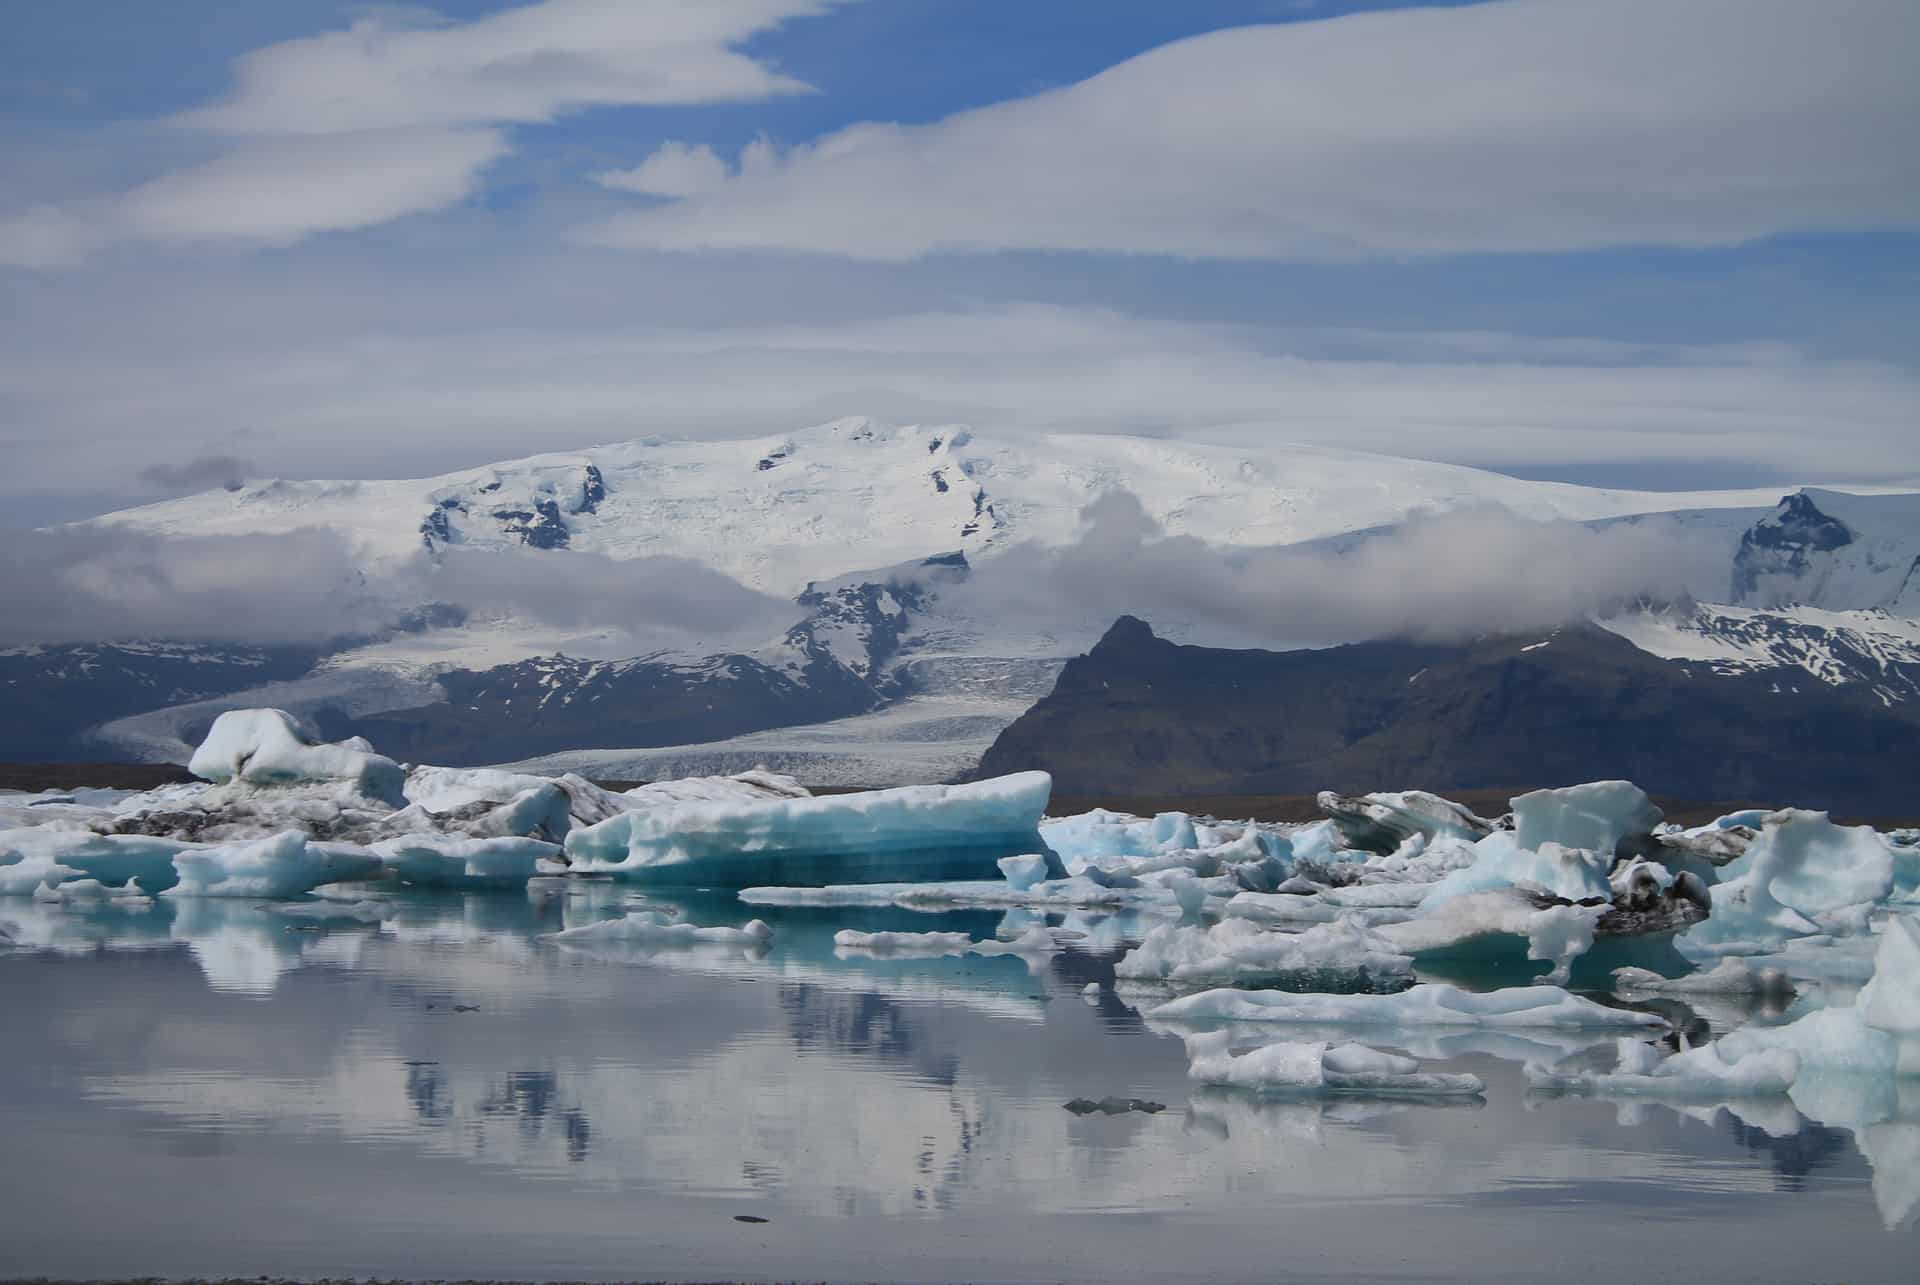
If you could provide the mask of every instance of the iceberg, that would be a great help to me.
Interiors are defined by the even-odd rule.
[[[964,932],[907,932],[895,931],[865,932],[849,929],[836,932],[833,939],[836,951],[860,952],[875,955],[938,956],[966,953],[974,944],[970,935]]]
[[[1562,985],[1569,977],[1573,961],[1593,947],[1598,922],[1611,905],[1544,905],[1520,891],[1510,889],[1468,893],[1446,901],[1409,921],[1380,927],[1375,932],[1389,947],[1419,958],[1476,958],[1501,951],[1514,938],[1525,939],[1528,959],[1552,964],[1547,981]]]
[[[1766,1049],[1793,1053],[1806,1070],[1821,1073],[1845,1073],[1873,1077],[1920,1075],[1920,918],[1896,915],[1887,920],[1876,950],[1873,976],[1850,1007],[1821,1008],[1785,1025],[1769,1026],[1751,1023],[1725,1036],[1720,1043],[1735,1055]]]
[[[270,899],[296,896],[322,884],[370,878],[379,873],[382,861],[374,854],[347,846],[313,843],[301,831],[287,831],[263,840],[182,849],[172,859],[180,881],[162,894],[169,897],[234,897]]]
[[[1536,851],[1547,843],[1599,853],[1609,860],[1625,846],[1649,839],[1665,815],[1637,785],[1621,779],[1531,792],[1511,799],[1518,846]]]
[[[240,782],[266,786],[335,781],[349,787],[356,796],[402,805],[405,774],[395,761],[378,755],[360,738],[335,744],[320,743],[289,713],[276,709],[231,710],[219,715],[187,765],[193,774],[214,783]]]
[[[1039,824],[1051,790],[1051,778],[1044,772],[1030,772],[959,786],[915,786],[850,795],[733,803],[682,803],[623,814],[567,835],[566,854],[572,869],[665,885],[732,887],[774,884],[813,886],[868,877],[984,878],[996,873],[998,857],[1036,850]]]
[[[1317,806],[1327,814],[1342,838],[1353,848],[1384,856],[1394,854],[1407,840],[1416,837],[1429,841],[1441,837],[1475,841],[1493,832],[1493,824],[1462,806],[1432,793],[1417,791],[1381,792],[1346,797],[1332,791],[1322,791],[1317,797]]]
[[[1427,983],[1393,994],[1322,995],[1266,990],[1213,989],[1171,1001],[1150,1010],[1154,1020],[1262,1022],[1339,1025],[1430,1026],[1473,1028],[1595,1028],[1666,1027],[1666,1020],[1657,1014],[1605,1006],[1553,986],[1514,987],[1490,993],[1469,992],[1447,984]]]
[[[1684,996],[1764,996],[1780,998],[1791,997],[1795,988],[1785,973],[1773,968],[1754,968],[1743,958],[1727,957],[1711,970],[1669,979],[1649,970],[1629,966],[1613,970],[1616,991]]]
[[[557,844],[521,837],[465,838],[446,835],[420,834],[378,841],[370,850],[403,882],[414,885],[460,889],[522,887],[539,872],[539,863],[557,858],[562,850]]]
[[[1474,845],[1474,864],[1447,874],[1430,888],[1421,905],[1431,908],[1457,897],[1525,884],[1570,901],[1597,898],[1610,900],[1614,894],[1608,876],[1615,860],[1610,849],[1604,852],[1565,846],[1552,839],[1530,847],[1510,832],[1496,832]]]
[[[1266,930],[1243,919],[1226,919],[1215,925],[1163,924],[1154,927],[1114,966],[1118,979],[1179,985],[1206,985],[1264,981],[1317,986],[1346,991],[1396,987],[1411,980],[1411,958],[1375,932],[1351,921],[1315,925],[1296,933]]]
[[[1662,1057],[1657,1047],[1623,1036],[1618,1043],[1618,1067],[1612,1072],[1559,1071],[1530,1063],[1524,1070],[1530,1082],[1542,1089],[1612,1095],[1718,1100],[1781,1095],[1791,1089],[1802,1062],[1792,1051],[1776,1048],[1731,1048],[1725,1040]]]
[[[1471,1096],[1483,1093],[1485,1085],[1476,1075],[1420,1073],[1418,1061],[1355,1043],[1330,1044],[1322,1041],[1269,1043],[1240,1054],[1233,1053],[1226,1032],[1188,1036],[1189,1078],[1200,1083],[1264,1093],[1435,1096]]]

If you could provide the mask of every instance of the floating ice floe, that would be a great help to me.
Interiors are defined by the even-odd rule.
[[[219,897],[282,898],[297,895],[325,883],[369,878],[380,873],[381,859],[363,850],[313,842],[300,831],[289,831],[269,838],[248,842],[182,849],[172,859],[180,881],[161,894],[170,897]]]
[[[1776,1048],[1729,1049],[1725,1040],[1663,1057],[1657,1047],[1623,1036],[1618,1042],[1618,1065],[1613,1072],[1564,1072],[1531,1064],[1526,1067],[1527,1078],[1537,1087],[1574,1092],[1714,1100],[1786,1094],[1800,1071],[1801,1061],[1792,1051]]]
[[[1496,953],[1515,940],[1525,940],[1527,959],[1551,964],[1547,980],[1558,985],[1567,981],[1574,960],[1591,948],[1606,905],[1546,904],[1520,890],[1510,889],[1466,893],[1426,909],[1411,921],[1379,927],[1375,932],[1390,948],[1423,959],[1474,958]]]
[[[772,928],[763,921],[755,918],[739,928],[725,926],[699,927],[676,920],[661,912],[639,911],[620,918],[605,920],[547,935],[546,940],[565,947],[588,946],[604,943],[623,943],[647,946],[688,946],[711,945],[749,947],[764,947],[774,936]]]
[[[1833,824],[1825,813],[1789,809],[1766,814],[1761,831],[1742,854],[1719,871],[1720,882],[1712,888],[1712,912],[1707,923],[1690,936],[1695,944],[1737,951],[1745,944],[1820,933],[1829,923],[1846,924],[1830,918],[1883,903],[1894,890],[1893,845],[1869,827],[1843,827]]]
[[[1475,1075],[1422,1073],[1416,1060],[1353,1043],[1330,1044],[1322,1041],[1269,1043],[1239,1054],[1232,1053],[1230,1037],[1222,1031],[1186,1037],[1190,1079],[1204,1084],[1277,1094],[1348,1094],[1397,1096],[1472,1096],[1484,1092],[1484,1083]]]
[[[462,889],[521,887],[540,872],[541,864],[559,856],[562,850],[557,844],[529,838],[511,837],[475,838],[421,834],[383,840],[372,845],[372,851],[384,865],[405,883],[423,886]]]
[[[1646,993],[1666,995],[1743,996],[1789,997],[1794,993],[1793,983],[1784,972],[1773,968],[1754,968],[1746,959],[1728,956],[1712,969],[1678,978],[1668,978],[1649,970],[1630,966],[1614,969],[1615,990],[1625,993]]]
[[[1520,847],[1536,851],[1548,843],[1598,853],[1610,860],[1628,844],[1650,838],[1655,827],[1663,821],[1664,814],[1639,787],[1623,779],[1588,783],[1565,788],[1537,790],[1511,799],[1516,839]]]
[[[1852,1006],[1820,1009],[1782,1026],[1748,1024],[1721,1039],[1731,1056],[1755,1049],[1789,1050],[1796,1055],[1807,1071],[1856,1073],[1874,1076],[1920,1076],[1920,919],[1902,914],[1889,917],[1878,940],[1873,978],[1862,989]]]
[[[739,887],[762,884],[819,885],[866,873],[895,877],[918,874],[930,878],[995,871],[998,857],[1038,847],[1037,827],[1050,794],[1051,780],[1046,773],[1030,772],[961,786],[916,786],[851,795],[744,803],[683,803],[626,813],[567,835],[566,853],[572,869],[664,884]]]
[[[866,932],[848,929],[836,932],[833,939],[837,951],[859,952],[876,955],[940,956],[966,953],[974,943],[970,934],[963,932],[914,932],[892,931]]]
[[[1490,993],[1469,992],[1447,984],[1428,983],[1393,994],[1323,995],[1270,990],[1213,989],[1171,1001],[1150,1011],[1155,1020],[1265,1022],[1301,1024],[1523,1028],[1663,1028],[1667,1021],[1654,1013],[1604,1006],[1554,986],[1513,987]]]
[[[1116,976],[1124,980],[1182,985],[1204,985],[1265,981],[1346,991],[1391,988],[1411,980],[1411,957],[1375,932],[1349,921],[1314,925],[1295,933],[1272,931],[1240,919],[1226,919],[1215,925],[1163,924],[1150,929],[1138,945],[1116,964]]]

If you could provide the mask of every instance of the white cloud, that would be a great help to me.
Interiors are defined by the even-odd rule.
[[[1853,228],[1920,223],[1920,152],[1911,143],[1920,108],[1920,5],[1900,0],[1513,0],[1465,7],[1421,8],[1216,32],[1159,48],[1070,87],[916,126],[862,124],[752,164],[676,203],[625,213],[585,233],[599,243],[652,250],[778,249],[897,261],[936,252],[1014,249],[1157,253],[1193,257],[1343,261],[1359,257],[1582,249],[1629,244],[1717,246],[1804,228]]]
[[[133,235],[156,241],[230,240],[285,244],[316,232],[365,227],[463,201],[476,189],[482,169],[508,152],[508,145],[499,131],[479,129],[404,129],[369,133],[250,141],[203,164],[166,174],[127,193],[117,208]]]
[[[731,172],[730,167],[710,146],[669,142],[661,147],[638,166],[627,170],[606,172],[596,176],[596,181],[607,188],[663,197],[688,197],[716,188],[726,181]]]
[[[282,42],[237,59],[233,92],[211,105],[180,114],[170,123],[226,140],[225,150],[202,163],[167,172],[130,190],[0,213],[0,267],[69,269],[116,242],[286,244],[316,233],[362,228],[459,204],[475,192],[487,167],[512,150],[504,126],[540,123],[590,107],[734,102],[804,91],[808,87],[731,46],[790,19],[823,13],[842,0],[545,0],[464,24],[407,25],[390,13],[361,18],[348,29]]]
[[[1296,441],[1498,468],[1542,468],[1573,461],[1681,465],[1716,459],[1807,481],[1874,481],[1912,474],[1913,410],[1920,402],[1920,378],[1888,365],[1812,360],[1783,347],[1634,348],[1477,336],[1462,339],[1457,360],[1429,336],[1337,335],[1344,356],[1315,355],[1314,336],[1147,320],[1101,311],[1028,306],[896,316],[835,324],[727,329],[473,330],[417,337],[377,336],[211,353],[194,350],[37,351],[34,361],[0,369],[0,400],[16,423],[48,430],[13,446],[0,492],[92,494],[137,484],[136,471],[188,452],[241,449],[266,472],[294,476],[397,476],[651,434],[722,437],[781,432],[844,414],[868,413],[909,422],[969,422],[984,432],[1121,431],[1225,442]]]
[[[332,134],[424,126],[547,122],[564,113],[601,105],[671,105],[753,100],[807,90],[807,86],[730,46],[790,19],[821,14],[843,0],[545,0],[470,22],[434,26],[402,25],[378,15],[361,18],[347,30],[290,40],[250,53],[235,62],[235,89],[219,102],[184,114],[181,120],[202,129],[234,133]]]

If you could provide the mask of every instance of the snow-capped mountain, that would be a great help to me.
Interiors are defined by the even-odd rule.
[[[1664,515],[1721,552],[1693,594],[1702,603],[1626,615],[1606,625],[1647,652],[1720,675],[1777,668],[1831,683],[1859,683],[1893,703],[1913,698],[1911,614],[1920,613],[1920,495],[1811,491],[1635,492],[1526,481],[1473,469],[1286,444],[1254,450],[1115,436],[1037,435],[998,440],[953,427],[892,427],[857,418],[755,441],[636,441],[407,481],[262,481],[108,515],[94,522],[171,535],[240,535],[325,527],[347,538],[372,574],[458,550],[688,558],[795,603],[791,628],[745,649],[624,656],[599,639],[510,617],[478,617],[463,625],[406,630],[324,657],[310,673],[262,672],[263,688],[241,674],[98,711],[84,723],[51,720],[55,743],[103,721],[108,754],[175,758],[220,709],[237,703],[284,705],[343,735],[359,731],[405,755],[466,763],[583,750],[606,775],[651,775],[651,763],[700,761],[703,742],[819,767],[819,779],[841,779],[827,763],[843,741],[854,764],[872,765],[890,743],[912,741],[943,765],[978,752],[1039,693],[1034,681],[1098,639],[1110,618],[986,617],[948,591],[1020,544],[1065,545],[1081,531],[1085,506],[1115,488],[1130,491],[1161,530],[1232,550],[1310,542],[1339,553],[1416,515],[1497,506],[1524,517],[1608,525]]]
[[[1920,616],[1920,495],[1859,495],[1807,488],[1783,498],[1775,511],[1746,529],[1734,558],[1730,600],[1735,604],[1760,607],[1811,606],[1842,610],[1867,608]]]
[[[1256,450],[1122,436],[1036,434],[998,440],[955,427],[892,427],[850,418],[783,436],[742,441],[672,441],[653,438],[406,481],[264,481],[123,511],[95,520],[177,535],[252,534],[321,526],[343,532],[374,565],[447,545],[583,550],[619,558],[664,555],[692,558],[762,590],[789,596],[849,573],[959,551],[976,563],[1018,540],[1057,544],[1073,538],[1084,506],[1111,489],[1129,489],[1166,532],[1239,548],[1291,544],[1403,521],[1413,514],[1498,505],[1527,518],[1585,521],[1662,511],[1772,508],[1778,491],[1636,492],[1521,480],[1470,468],[1283,443]]]
[[[1686,663],[1686,668],[1724,675],[1772,673],[1776,684],[1791,689],[1806,681],[1867,691],[1885,705],[1912,703],[1920,709],[1920,620],[1883,611],[1827,611],[1802,605],[1772,609],[1695,603],[1651,608],[1604,619],[1597,623],[1651,655]]]

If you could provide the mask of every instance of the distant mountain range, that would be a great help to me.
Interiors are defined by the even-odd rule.
[[[1127,616],[1088,653],[1066,664],[1053,691],[1003,732],[981,759],[981,775],[1043,768],[1061,793],[1114,795],[1269,794],[1408,788],[1436,790],[1527,787],[1626,777],[1683,798],[1761,801],[1881,815],[1912,814],[1919,802],[1913,767],[1920,754],[1920,704],[1894,700],[1860,683],[1815,682],[1795,667],[1735,667],[1656,658],[1614,632],[1589,624],[1570,625],[1540,637],[1496,637],[1450,647],[1381,641],[1289,653],[1182,646],[1156,637],[1146,623]],[[1896,665],[1908,690],[1920,676],[1920,656]]]
[[[1603,623],[1615,639],[1694,674],[1873,694],[1884,709],[1913,699],[1920,637],[1920,494],[1628,492],[1524,481],[1461,467],[1286,445],[1253,450],[1114,436],[1025,436],[998,442],[957,428],[894,428],[848,419],[778,438],[713,442],[638,441],[409,481],[248,483],[95,519],[101,525],[169,535],[248,535],[327,527],[347,538],[370,572],[448,550],[686,557],[793,602],[793,625],[757,647],[608,658],[604,641],[485,612],[462,619],[412,602],[410,626],[384,637],[269,648],[137,640],[18,648],[0,653],[0,682],[13,716],[0,721],[0,759],[179,759],[221,709],[259,703],[294,709],[334,736],[358,732],[400,758],[474,764],[563,754],[570,767],[624,777],[773,760],[818,780],[869,781],[897,752],[901,775],[960,772],[1041,691],[1052,668],[1091,645],[1112,618],[1041,620],[983,615],[949,592],[1023,541],[1057,545],[1074,538],[1084,506],[1113,488],[1129,489],[1163,530],[1230,550],[1308,543],[1351,550],[1416,514],[1495,505],[1526,517],[1612,525],[1668,514],[1721,552],[1719,566],[1686,600],[1624,612]]]

